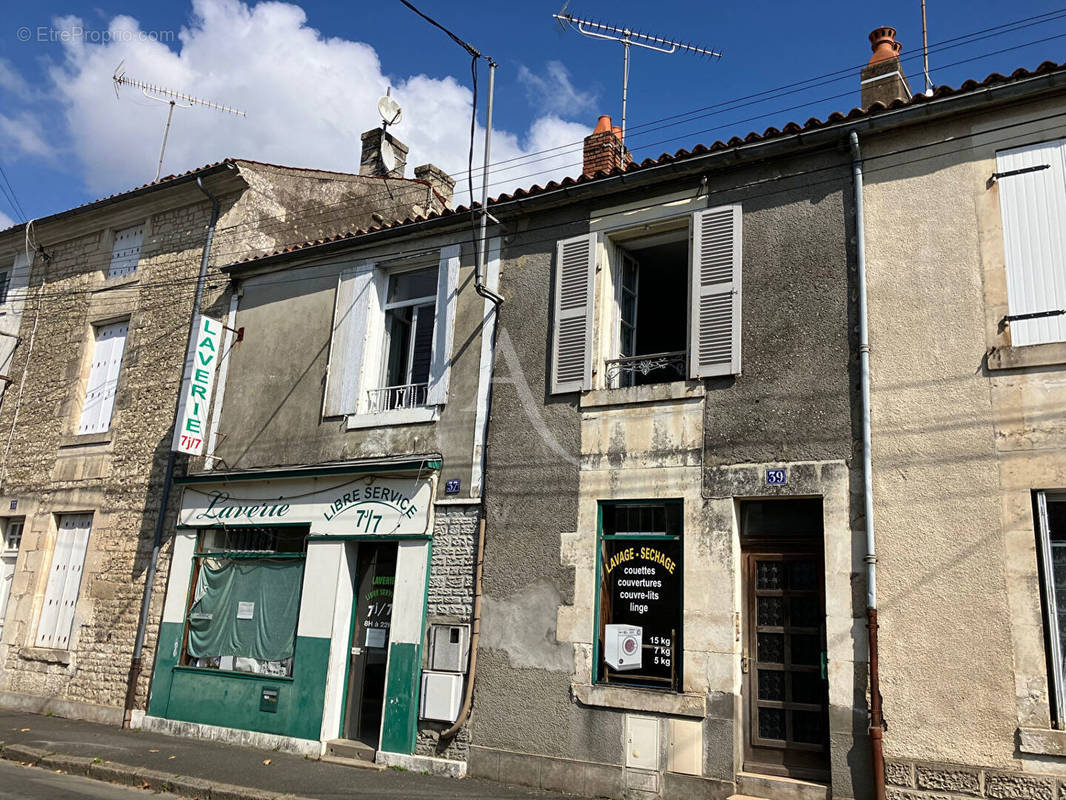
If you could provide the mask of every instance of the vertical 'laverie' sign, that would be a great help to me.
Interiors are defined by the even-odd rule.
[[[184,399],[183,408],[175,438],[175,449],[179,452],[201,456],[207,427],[207,416],[212,396],[215,373],[220,354],[221,336],[223,327],[220,322],[205,316],[201,316],[194,334],[196,342],[187,393]]]

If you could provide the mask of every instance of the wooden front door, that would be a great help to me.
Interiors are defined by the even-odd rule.
[[[765,544],[745,554],[746,630],[744,668],[744,688],[746,712],[745,770],[814,781],[828,778],[828,691],[825,630],[824,573],[822,555],[798,544],[774,548]]]

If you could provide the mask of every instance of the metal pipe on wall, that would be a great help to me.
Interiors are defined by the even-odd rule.
[[[866,551],[864,560],[866,567],[866,593],[869,649],[870,713],[869,731],[875,796],[876,800],[884,800],[886,793],[884,772],[882,703],[879,685],[877,600],[876,593],[876,556],[873,503],[870,396],[870,354],[867,299],[862,157],[858,135],[854,130],[848,135],[851,153],[856,226],[857,281],[859,326],[859,353],[861,388],[863,487]]]
[[[154,532],[153,546],[145,577],[145,584],[133,652],[128,676],[124,710],[123,727],[129,727],[132,710],[135,705],[137,686],[143,665],[142,661],[143,647],[150,612],[153,589],[163,537],[165,521],[177,451],[170,447],[164,473],[159,509]],[[198,176],[196,182],[198,187],[211,201],[211,215],[202,252],[201,262],[190,321],[187,348],[170,430],[172,436],[177,421],[182,399],[182,389],[185,385],[186,373],[191,365],[195,334],[215,231],[220,212],[220,201],[203,185],[202,176]]]

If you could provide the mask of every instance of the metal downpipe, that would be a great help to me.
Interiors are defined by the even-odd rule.
[[[871,750],[875,800],[884,800],[886,794],[884,768],[882,699],[879,684],[878,632],[876,585],[876,556],[873,501],[870,396],[870,359],[866,275],[862,156],[857,132],[852,131],[849,136],[851,155],[856,224],[857,279],[859,328],[859,355],[861,383],[863,490],[866,548],[865,560],[869,653],[870,706],[869,734]]]
[[[137,686],[143,666],[143,648],[150,612],[153,589],[163,537],[165,520],[176,457],[176,453],[171,446],[168,451],[151,554],[147,568],[137,631],[127,681],[123,721],[123,727],[129,727],[132,712],[135,706]],[[213,241],[215,229],[220,212],[220,201],[203,185],[202,176],[196,179],[197,186],[212,202],[211,215],[202,252],[201,262],[189,327],[188,343],[192,342],[196,328]],[[170,431],[172,437],[181,403],[181,389],[185,384],[185,370],[191,362],[190,344],[187,349]]]

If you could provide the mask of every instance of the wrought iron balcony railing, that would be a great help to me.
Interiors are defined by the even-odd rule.
[[[428,396],[428,383],[415,383],[368,390],[368,413],[376,413],[393,410],[414,408],[426,405]]]
[[[636,385],[636,375],[646,378],[642,383],[664,383],[683,379],[687,376],[686,351],[671,351],[606,360],[606,378],[611,389]]]

